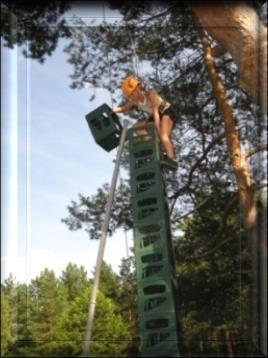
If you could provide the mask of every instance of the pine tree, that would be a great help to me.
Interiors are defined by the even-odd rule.
[[[7,297],[1,294],[1,357],[5,356],[5,354],[8,350],[9,346],[11,342],[11,311],[9,302]]]
[[[87,272],[86,272],[84,267],[82,266],[79,267],[75,264],[69,263],[65,269],[62,273],[60,279],[62,282],[64,286],[67,291],[67,300],[69,303],[73,301],[76,297],[78,297],[85,288],[89,285],[89,281],[87,278]]]

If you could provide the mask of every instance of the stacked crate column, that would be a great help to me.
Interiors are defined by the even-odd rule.
[[[155,128],[151,125],[147,128],[148,133],[143,138],[137,135],[134,129],[129,130],[128,136],[129,140],[131,184],[132,208],[134,224],[134,247],[137,272],[138,298],[138,308],[142,357],[161,357],[165,356],[174,357],[179,357],[177,315],[174,281],[174,267],[172,259],[169,215],[165,192],[165,187],[160,165],[160,152]]]

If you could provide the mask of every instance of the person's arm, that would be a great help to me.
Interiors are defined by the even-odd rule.
[[[128,110],[134,106],[134,103],[132,101],[128,101],[125,105],[117,107],[112,108],[112,111],[115,113],[120,113],[128,111]]]
[[[160,134],[160,117],[159,110],[157,102],[157,96],[156,92],[152,91],[149,91],[148,96],[149,99],[152,107],[153,117],[154,117],[154,121],[158,134]]]

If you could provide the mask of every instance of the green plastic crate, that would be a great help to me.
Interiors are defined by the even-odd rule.
[[[138,129],[132,128],[129,129],[127,134],[129,142],[129,145],[131,149],[136,148],[145,143],[150,143],[155,146],[159,145],[158,144],[157,138],[158,138],[155,126],[151,123],[148,123],[145,130],[146,130],[147,134],[143,135],[139,135]]]
[[[142,338],[141,343],[141,349],[143,357],[180,357],[179,346],[179,340],[177,322],[176,312],[174,310],[156,314],[148,315],[147,314],[144,318],[140,317],[140,330]]]
[[[169,311],[173,304],[173,298],[169,291],[164,293],[165,294],[153,295],[148,295],[144,296],[140,303],[139,308],[139,313],[141,317],[141,318],[146,316],[144,315],[153,314],[157,314]],[[141,292],[138,293],[142,294]]]
[[[109,151],[117,147],[119,143],[122,130],[122,126],[117,115],[114,113],[108,105],[104,103],[100,106],[91,112],[86,115],[86,120],[89,126],[91,132],[97,144],[101,146],[104,150]]]
[[[142,287],[142,286],[151,284],[152,281],[161,280],[165,280],[168,284],[170,281],[170,275],[172,275],[172,270],[169,266],[170,266],[170,261],[168,257],[168,255],[163,255],[162,259],[157,262],[155,262],[147,264],[141,264],[139,268],[137,268],[137,276],[138,286]],[[149,257],[155,255],[153,254],[150,254],[146,255],[141,255],[140,259],[136,261],[142,261],[142,258],[147,256]]]
[[[164,218],[168,215],[168,209],[165,204],[164,197],[159,193],[155,192],[154,194],[141,196],[138,198],[132,196],[132,213],[134,220],[136,224],[143,222],[154,221],[158,222]]]

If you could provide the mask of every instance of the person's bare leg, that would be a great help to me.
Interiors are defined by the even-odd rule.
[[[164,115],[161,120],[160,135],[160,139],[165,149],[167,155],[170,159],[174,159],[175,155],[174,154],[174,149],[172,143],[170,139],[170,134],[173,126],[173,122],[168,115]]]

